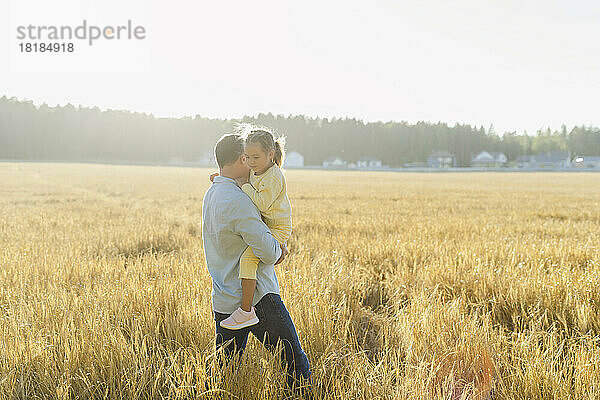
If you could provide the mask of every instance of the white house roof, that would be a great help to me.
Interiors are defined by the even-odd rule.
[[[483,151],[479,153],[472,159],[472,161],[483,162],[492,162],[494,161],[494,157],[489,153],[487,151]]]
[[[506,155],[505,155],[501,152],[493,152],[481,151],[481,152],[477,154],[473,159],[472,157],[472,162],[479,162],[483,163],[488,162],[505,162],[507,159]]]

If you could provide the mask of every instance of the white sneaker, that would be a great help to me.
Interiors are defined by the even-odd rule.
[[[256,315],[254,307],[251,307],[251,311],[247,312],[238,307],[230,316],[220,322],[220,326],[227,329],[236,330],[240,329],[257,324],[260,321]]]

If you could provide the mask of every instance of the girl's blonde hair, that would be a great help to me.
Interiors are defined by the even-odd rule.
[[[268,127],[255,125],[247,123],[241,123],[236,126],[236,131],[242,135],[247,143],[259,143],[263,151],[268,152],[274,149],[274,158],[272,161],[280,167],[282,166],[285,155],[285,136],[276,137],[272,130]]]

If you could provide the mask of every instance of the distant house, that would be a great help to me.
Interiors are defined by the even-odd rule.
[[[508,162],[508,158],[504,153],[500,152],[491,152],[493,153],[489,153],[494,157],[495,161],[501,165],[505,164]]]
[[[574,158],[573,162],[573,166],[579,168],[600,168],[600,156],[578,156]]]
[[[323,162],[323,167],[328,168],[341,168],[346,166],[347,162],[343,160],[339,157],[330,157]]]
[[[369,156],[365,156],[360,159],[356,162],[356,167],[359,168],[381,168],[382,166],[382,161],[374,157]]]
[[[507,156],[500,152],[492,152],[482,151],[472,158],[471,163],[472,166],[481,167],[499,167],[503,165],[508,161]]]
[[[300,168],[304,167],[304,158],[299,152],[295,151],[291,151],[285,155],[284,162],[284,167],[287,168]]]
[[[518,156],[516,160],[519,167],[523,168],[552,169],[567,168],[571,166],[570,153],[569,151],[562,151],[558,150],[534,155],[524,155]]]
[[[456,157],[452,154],[446,151],[434,151],[428,156],[427,163],[428,167],[433,168],[447,168],[456,166]]]

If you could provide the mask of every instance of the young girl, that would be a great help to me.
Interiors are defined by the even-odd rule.
[[[284,157],[284,138],[275,138],[272,132],[267,128],[254,128],[243,124],[242,129],[246,130],[245,151],[248,165],[251,170],[248,182],[242,184],[241,188],[250,198],[260,211],[263,220],[279,243],[283,244],[289,239],[292,229],[291,206],[287,193],[286,180],[280,168]],[[223,327],[229,329],[239,329],[256,324],[259,320],[252,305],[256,284],[256,273],[259,260],[249,246],[241,256],[240,261],[239,276],[242,281],[242,296],[241,307],[219,324]]]

